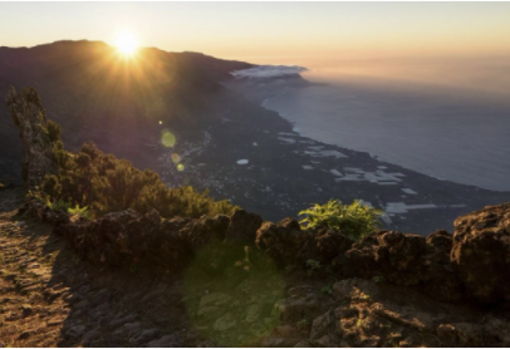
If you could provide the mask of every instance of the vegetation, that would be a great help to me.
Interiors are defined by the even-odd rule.
[[[325,227],[335,229],[345,234],[354,240],[358,240],[374,230],[381,224],[379,218],[383,213],[383,211],[369,207],[356,200],[350,205],[344,205],[338,200],[329,200],[326,204],[322,205],[317,204],[305,210],[299,212],[299,215],[306,215],[299,223],[305,228],[316,228]]]
[[[92,143],[85,143],[77,154],[66,151],[60,138],[61,127],[57,123],[49,121],[47,127],[47,133],[53,144],[53,150],[56,157],[59,169],[58,174],[46,176],[39,189],[31,194],[47,203],[50,207],[81,215],[87,218],[100,216],[110,212],[124,210],[130,208],[142,213],[155,209],[164,217],[182,216],[196,218],[202,215],[232,214],[236,208],[227,200],[217,202],[210,198],[207,191],[202,193],[197,192],[191,187],[169,188],[161,179],[157,173],[151,170],[142,171],[134,167],[130,162],[102,152]]]
[[[308,259],[305,264],[306,264],[307,274],[308,276],[312,276],[314,273],[315,272],[320,270],[321,268],[321,264],[319,261],[312,259]]]
[[[77,205],[76,204],[74,208],[70,208],[69,207],[68,212],[73,215],[78,215],[86,219],[91,220],[93,217],[91,212],[89,211],[87,206],[83,207],[80,207]]]

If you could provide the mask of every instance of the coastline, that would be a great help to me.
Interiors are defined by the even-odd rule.
[[[371,94],[379,90],[369,90],[363,95],[364,90],[355,88],[351,91],[343,86],[330,85],[332,89],[315,88],[311,91],[301,90],[299,86],[286,87],[263,100],[260,105],[265,108],[275,112],[299,128],[301,135],[329,144],[356,151],[368,152],[375,159],[401,166],[437,179],[503,193],[510,193],[510,189],[505,178],[510,166],[505,165],[507,157],[504,152],[507,143],[502,132],[497,131],[488,143],[479,144],[477,134],[490,134],[492,119],[497,130],[502,129],[498,125],[504,122],[502,118],[509,109],[498,106],[490,107],[485,118],[479,117],[485,110],[475,103],[473,105],[480,108],[473,111],[468,109],[472,106],[437,99],[428,104],[428,97],[417,97],[413,94],[400,96],[391,93],[378,95],[379,105],[370,100]],[[349,96],[340,97],[340,103],[330,99],[343,91]],[[417,109],[415,114],[408,107],[414,103]],[[364,109],[368,111],[367,118],[361,118]],[[321,115],[313,120],[308,117],[315,114]],[[359,99],[353,104],[349,103],[351,98]],[[416,122],[407,115],[416,115]],[[405,106],[391,107],[400,103]],[[337,112],[341,116],[335,121]],[[464,112],[468,113],[464,120]],[[427,121],[430,113],[431,121]],[[321,95],[328,94],[327,98]]]

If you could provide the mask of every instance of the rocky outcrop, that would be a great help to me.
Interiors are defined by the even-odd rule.
[[[318,254],[315,242],[315,232],[302,230],[299,224],[295,219],[287,218],[276,224],[269,222],[264,223],[258,231],[256,237],[256,244],[258,248],[268,254],[275,262],[279,267],[292,266],[304,266],[307,259],[316,258]]]
[[[453,238],[453,246],[451,252],[451,259],[458,267],[460,276],[470,295],[483,302],[492,303],[503,299],[510,300],[510,204],[495,206],[489,206],[480,211],[474,212],[456,219],[454,223],[455,231]]]
[[[338,232],[328,229],[322,229],[316,230],[312,229],[302,230],[297,220],[290,218],[285,218],[277,224],[269,222],[264,223],[257,233],[255,242],[258,248],[265,252],[275,260],[276,264],[282,267],[289,266],[300,267],[304,267],[309,259],[321,262],[325,264],[329,264],[333,258],[343,253],[351,247],[353,242],[350,238]]]
[[[252,245],[255,240],[257,231],[260,227],[263,221],[259,215],[253,213],[249,213],[244,210],[236,210],[236,212],[232,215],[228,229],[226,234],[226,238],[232,241],[244,242]]]
[[[439,231],[432,234],[427,238],[412,234],[405,234],[395,231],[382,231],[368,235],[356,243],[344,235],[333,230],[324,229],[314,230],[301,230],[296,220],[286,219],[276,224],[266,223],[258,230],[256,242],[257,246],[273,258],[278,265],[283,267],[289,265],[305,267],[307,261],[312,260],[320,262],[322,266],[332,265],[338,275],[345,278],[356,277],[388,281],[396,285],[409,286],[419,286],[431,296],[437,299],[449,301],[454,301],[462,298],[462,284],[456,272],[456,266],[450,260],[450,253],[452,242],[452,236],[445,231]]]
[[[27,88],[18,93],[12,86],[6,98],[6,102],[14,122],[19,129],[23,147],[23,155],[22,176],[29,186],[32,187],[39,185],[46,174],[56,173],[58,169],[55,156],[52,147],[52,141],[48,133],[48,127],[45,113],[36,90],[32,88]]]
[[[201,266],[203,272],[221,274],[234,265],[240,270],[249,270],[254,267],[271,269],[275,264],[278,268],[287,270],[330,271],[339,278],[361,278],[408,287],[414,287],[434,299],[450,302],[473,299],[487,304],[509,299],[510,289],[510,204],[489,207],[458,219],[454,236],[443,230],[435,232],[426,237],[394,231],[381,231],[370,234],[355,242],[339,232],[329,229],[311,229],[303,230],[295,219],[287,218],[276,224],[269,222],[263,224],[256,233],[255,241],[250,241],[261,219],[256,215],[238,211],[231,217],[220,215],[213,217],[204,216],[198,219],[162,219],[155,210],[143,215],[132,210],[110,213],[92,222],[72,217],[62,212],[53,211],[35,200],[25,205],[24,211],[54,224],[56,233],[65,237],[78,253],[93,262],[116,266],[149,265],[177,271],[182,269],[193,259],[194,263]]]
[[[510,342],[508,332],[510,325],[506,317],[474,307],[467,307],[463,304],[449,304],[433,300],[416,289],[403,287],[356,278],[350,278],[335,283],[332,287],[333,291],[330,298],[317,301],[317,293],[312,286],[307,285],[297,286],[288,291],[286,299],[275,304],[275,308],[281,311],[282,324],[273,331],[270,336],[262,341],[262,345],[273,346],[336,347],[407,347],[430,346],[434,347],[483,346],[508,346]],[[305,291],[297,295],[292,294],[295,289]]]
[[[416,235],[392,231],[383,231],[369,235],[353,245],[351,249],[335,258],[333,264],[338,272],[345,277],[362,277],[388,281],[396,285],[409,286],[419,286],[432,297],[441,300],[454,301],[462,298],[462,286],[454,265],[450,262],[449,255],[448,240],[451,247],[451,236],[445,231],[439,231],[432,234],[427,238]]]
[[[56,234],[65,237],[76,252],[85,258],[95,263],[103,264],[120,267],[128,267],[144,265],[157,266],[163,266],[168,269],[174,269],[179,270],[187,262],[190,252],[190,242],[180,233],[187,221],[178,218],[164,222],[155,210],[151,211],[144,215],[140,215],[130,209],[120,212],[110,213],[101,218],[91,222],[84,221],[59,225],[55,229]]]
[[[98,219],[91,221],[59,211],[52,210],[37,200],[30,200],[20,209],[20,213],[37,217],[41,220],[53,224],[55,234],[64,237],[75,251],[84,258],[94,263],[120,267],[146,266],[164,268],[165,270],[180,271],[193,258],[209,271],[221,271],[228,265],[232,266],[238,261],[246,259],[246,236],[231,231],[237,225],[244,229],[245,234],[253,235],[259,216],[244,212],[233,216],[235,224],[229,216],[219,215],[213,217],[203,216],[198,219],[189,219],[178,217],[163,219],[155,209],[143,215],[130,209],[123,211],[109,213]],[[256,256],[252,253],[253,262],[257,261]]]

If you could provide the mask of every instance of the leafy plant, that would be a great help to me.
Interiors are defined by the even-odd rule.
[[[300,222],[301,226],[306,229],[311,228],[316,228],[325,227],[335,229],[345,234],[354,240],[358,240],[380,226],[380,219],[384,211],[363,205],[361,201],[355,200],[351,205],[343,205],[341,201],[332,199],[323,205],[316,204],[308,209],[299,212],[299,215],[305,216]]]
[[[310,276],[311,275],[316,271],[322,268],[320,262],[312,259],[310,259],[306,261],[307,274]]]
[[[74,208],[69,208],[68,211],[70,214],[75,215],[77,214],[86,219],[91,220],[93,217],[91,212],[89,211],[87,206],[82,207],[78,207],[80,206],[76,204]]]
[[[46,204],[53,210],[68,212],[71,206],[71,204],[70,203],[60,199],[51,202],[48,198]]]
[[[321,292],[325,294],[332,295],[333,293],[333,288],[331,284],[327,284],[329,285],[326,285],[321,288]]]
[[[306,265],[308,269],[316,271],[314,270],[316,270],[320,269],[321,265],[320,262],[312,259],[310,259],[306,261]]]

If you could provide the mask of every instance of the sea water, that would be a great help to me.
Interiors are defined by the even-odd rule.
[[[510,103],[501,102],[473,93],[444,87],[424,86],[403,82],[383,81],[376,83],[354,80],[344,81],[340,79],[330,84],[320,84],[302,88],[285,88],[275,96],[264,101],[263,106],[278,112],[285,118],[294,123],[300,134],[324,142],[355,150],[368,152],[380,160],[400,165],[427,175],[460,183],[498,191],[510,191]]]

